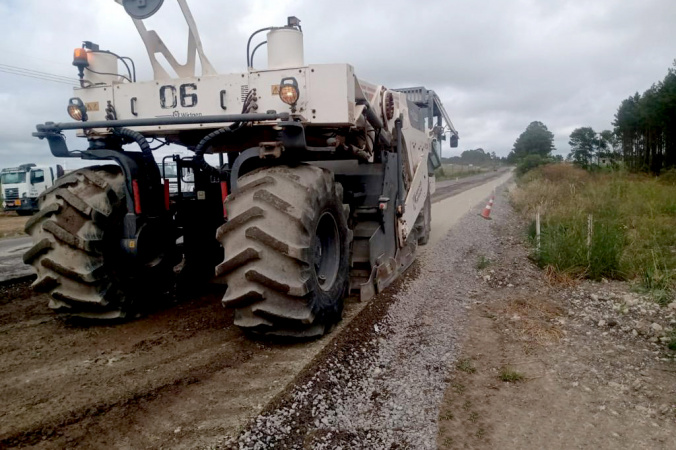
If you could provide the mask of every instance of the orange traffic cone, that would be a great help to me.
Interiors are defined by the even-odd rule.
[[[494,200],[494,196],[490,196],[492,197],[490,199],[480,216],[484,218],[484,219],[491,220],[491,219],[490,215]]]

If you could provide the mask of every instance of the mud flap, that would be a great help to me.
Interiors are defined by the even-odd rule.
[[[417,245],[416,241],[410,241],[407,245],[399,249],[395,258],[387,258],[386,260],[375,265],[368,281],[360,286],[360,301],[367,301],[374,297],[377,293],[381,293],[406,271],[415,260]]]

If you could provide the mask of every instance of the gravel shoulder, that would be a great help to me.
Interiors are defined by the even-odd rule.
[[[337,340],[325,349],[305,372],[238,436],[224,436],[211,448],[270,449],[394,449],[399,448],[436,449],[439,407],[447,385],[449,372],[457,359],[459,348],[467,323],[467,311],[472,305],[472,297],[480,286],[473,263],[475,255],[489,252],[493,243],[490,238],[493,222],[484,220],[478,214],[485,204],[472,201],[473,207],[432,247],[427,248],[409,274],[394,287],[372,301],[361,315],[351,323]],[[467,202],[454,206],[467,212]],[[483,200],[490,190],[480,195]]]
[[[676,303],[670,308],[661,308],[648,299],[634,293],[628,283],[563,282],[537,269],[527,258],[524,227],[515,214],[497,207],[492,225],[491,250],[474,256],[475,278],[480,284],[473,294],[461,351],[452,369],[440,409],[437,443],[440,449],[464,448],[539,449],[546,448],[671,449],[676,445],[676,366],[673,352],[666,348],[667,335],[676,327]]]

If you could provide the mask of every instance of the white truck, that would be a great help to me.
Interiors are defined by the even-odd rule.
[[[342,318],[343,298],[351,293],[365,301],[383,290],[409,267],[419,246],[428,241],[431,223],[431,199],[441,143],[448,137],[452,146],[457,146],[458,134],[436,93],[422,87],[395,89],[360,79],[350,64],[305,64],[302,31],[298,18],[289,17],[286,25],[258,30],[250,36],[244,72],[219,75],[206,56],[186,0],[177,0],[188,26],[188,57],[185,65],[178,62],[155,31],[147,29],[144,20],[158,12],[164,0],[117,0],[131,17],[145,44],[155,79],[137,82],[133,61],[87,41],[73,53],[81,82],[66,106],[73,122],[39,124],[34,136],[47,141],[54,156],[118,163],[91,167],[68,174],[40,198],[40,212],[25,225],[35,244],[23,257],[38,270],[33,288],[49,294],[51,309],[93,319],[114,319],[133,315],[173,287],[187,292],[209,282],[227,285],[222,303],[235,310],[234,323],[250,333],[308,337],[322,335]],[[190,157],[175,158],[178,173],[189,167],[195,179],[192,192],[173,192],[152,151],[166,144],[182,146],[192,152]],[[86,140],[76,152],[69,149],[62,133],[74,129]],[[264,43],[268,48],[267,68],[256,68],[255,52]],[[212,152],[227,157],[214,167],[204,157]],[[266,40],[251,48],[252,39],[265,31]],[[176,284],[173,277],[178,266],[182,268]]]
[[[52,166],[40,166],[32,164],[24,164],[17,167],[1,169],[0,174],[0,183],[4,200],[2,206],[5,211],[15,211],[20,215],[30,215],[38,211],[38,197],[47,189],[52,186],[57,178],[63,175],[63,170],[60,165]]]

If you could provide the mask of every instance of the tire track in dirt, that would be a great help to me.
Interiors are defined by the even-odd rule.
[[[388,293],[367,304],[347,300],[344,319],[333,333],[317,341],[296,343],[251,340],[232,325],[232,312],[223,310],[220,304],[221,292],[213,292],[179,303],[170,303],[163,309],[135,321],[93,327],[55,317],[47,307],[47,297],[33,294],[25,283],[0,286],[0,392],[4,407],[0,414],[0,447],[33,445],[37,448],[90,447],[152,447],[191,448],[210,445],[218,437],[237,434],[241,426],[294,383],[297,375],[307,368],[319,352],[335,352],[343,346],[339,339],[359,339],[359,335],[342,331],[348,326],[372,323],[389,302]]]

